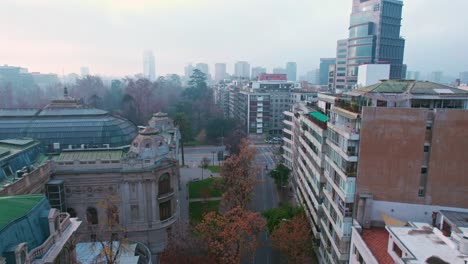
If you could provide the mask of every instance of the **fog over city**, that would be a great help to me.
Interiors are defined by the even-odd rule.
[[[16,65],[26,67],[31,71],[61,73],[79,72],[80,66],[89,66],[93,74],[120,76],[132,75],[141,72],[141,57],[144,50],[153,50],[156,58],[156,71],[158,75],[173,73],[182,74],[184,65],[191,62],[204,62],[210,64],[210,71],[214,70],[213,64],[217,62],[228,63],[228,72],[233,72],[233,63],[239,60],[249,61],[254,66],[264,66],[270,71],[273,67],[282,66],[288,61],[296,61],[298,65],[298,75],[317,68],[321,57],[334,57],[336,53],[336,40],[346,38],[352,1],[344,0],[246,0],[230,1],[208,0],[193,1],[173,0],[134,0],[84,1],[4,0],[0,6],[0,64]],[[406,38],[405,59],[408,69],[421,71],[425,73],[438,70],[454,76],[468,68],[468,35],[464,33],[463,26],[468,24],[468,0],[443,1],[437,0],[405,0],[403,11],[402,36]]]

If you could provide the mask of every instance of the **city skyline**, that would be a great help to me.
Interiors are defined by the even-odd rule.
[[[93,69],[93,73],[101,75],[124,76],[141,73],[141,52],[151,48],[158,56],[156,67],[160,76],[170,73],[182,74],[185,65],[191,61],[202,61],[212,66],[217,62],[227,63],[227,72],[232,73],[235,61],[246,60],[254,66],[260,65],[269,69],[283,65],[288,61],[296,61],[299,76],[318,67],[321,58],[335,56],[336,39],[346,38],[352,2],[347,0],[332,0],[325,3],[316,1],[302,1],[287,7],[289,12],[284,12],[282,3],[276,0],[265,6],[263,0],[251,2],[252,8],[264,9],[264,17],[246,15],[242,21],[230,19],[245,2],[223,3],[208,0],[199,2],[196,6],[178,1],[164,1],[156,3],[141,0],[130,6],[122,1],[112,5],[108,2],[98,3],[74,3],[66,5],[58,1],[26,1],[5,1],[0,14],[1,27],[5,34],[0,39],[0,63],[28,68],[32,71],[63,73],[79,72],[81,65],[87,65]],[[460,7],[454,10],[445,4],[434,0],[404,1],[402,36],[406,38],[405,62],[409,69],[426,72],[442,69],[446,74],[455,75],[468,69],[468,62],[463,60],[468,39],[449,32],[451,17],[458,17],[459,26],[468,20],[462,13],[468,2],[459,0],[452,4]],[[240,33],[254,42],[261,39],[272,44],[262,49],[250,49],[248,40],[245,44],[235,40]],[[443,50],[443,59],[425,55],[430,53],[439,54]],[[249,30],[248,25],[264,25],[260,32],[253,27]],[[438,16],[430,19],[431,10],[437,10]],[[186,16],[193,22],[188,26],[184,21]],[[302,41],[290,41],[299,35]],[[211,23],[219,18],[225,23]],[[278,33],[282,35],[281,40],[275,37]],[[151,16],[153,11],[159,16]],[[144,29],[143,24],[151,26]],[[215,31],[222,35],[211,34]],[[171,23],[166,22],[172,16]],[[37,27],[42,29],[39,35]],[[424,25],[417,21],[425,21]]]

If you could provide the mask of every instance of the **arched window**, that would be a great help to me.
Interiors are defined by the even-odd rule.
[[[118,206],[113,205],[109,205],[109,208],[107,208],[108,225],[113,226],[117,224],[119,224],[119,211],[117,207]]]
[[[71,216],[69,217],[73,218],[77,217],[76,211],[72,208],[67,208],[67,213]]]
[[[160,176],[158,185],[159,195],[162,195],[171,192],[170,179],[170,175],[167,173]]]
[[[96,208],[92,207],[88,207],[86,211],[86,215],[87,223],[93,225],[99,224],[98,223],[98,216]]]

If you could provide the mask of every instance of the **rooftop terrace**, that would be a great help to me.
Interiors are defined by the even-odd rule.
[[[19,218],[26,215],[30,211],[46,197],[42,194],[34,194],[30,195],[24,195],[14,196],[0,197],[0,230],[2,229],[12,222]]]

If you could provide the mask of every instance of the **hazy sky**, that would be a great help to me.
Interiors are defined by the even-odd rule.
[[[240,60],[247,60],[254,66],[266,66],[269,70],[277,66],[283,66],[288,61],[297,61],[299,74],[318,67],[320,57],[335,57],[336,39],[346,38],[352,0],[107,0],[0,0],[0,64],[18,65],[26,67],[31,71],[64,73],[79,72],[80,66],[88,66],[93,74],[116,75],[123,76],[142,72],[142,52],[148,48],[155,52],[157,74],[183,73],[183,66],[189,62],[205,62],[210,64],[210,71],[214,70],[214,62],[226,62],[230,73],[233,69],[233,62]],[[454,74],[468,69],[468,34],[466,30],[468,23],[468,0],[405,0],[402,34],[406,39],[405,62],[410,69],[425,71],[441,70]]]

